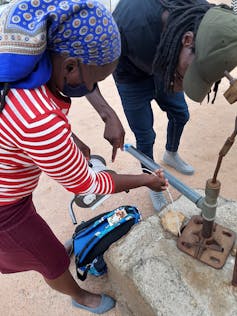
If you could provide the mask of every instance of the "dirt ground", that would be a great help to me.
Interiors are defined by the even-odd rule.
[[[206,180],[212,177],[217,161],[219,152],[227,138],[233,133],[237,107],[236,103],[231,106],[222,95],[229,85],[227,79],[223,79],[221,83],[215,104],[207,104],[205,100],[201,105],[187,99],[190,111],[190,120],[186,127],[182,138],[179,152],[184,159],[195,167],[195,174],[191,176],[182,175],[162,164],[162,157],[165,145],[167,120],[166,116],[154,102],[153,106],[155,119],[155,128],[157,135],[155,146],[155,161],[160,164],[190,187],[195,189],[200,188],[204,189]],[[72,315],[89,316],[94,314],[71,308],[70,299],[52,290],[45,284],[40,275],[34,272],[28,272],[11,275],[0,275],[0,295],[1,299],[0,310],[0,315],[7,316],[41,316],[46,315],[53,316]],[[126,152],[119,151],[115,163],[110,163],[112,150],[110,144],[103,139],[103,129],[104,125],[93,108],[89,104],[85,98],[73,101],[73,105],[69,115],[73,130],[91,149],[91,154],[98,154],[105,158],[108,168],[113,169],[117,172],[124,173],[140,173],[140,166],[138,161]],[[39,213],[48,223],[62,243],[73,233],[74,229],[68,210],[68,206],[73,196],[48,177],[42,174],[39,186],[34,193],[34,199]],[[140,188],[129,192],[113,195],[94,211],[89,209],[75,208],[77,221],[86,220],[102,212],[124,204],[136,205],[141,211],[144,219],[154,213],[146,188]],[[221,196],[228,199],[237,200],[237,189],[236,185],[237,175],[237,141],[223,160],[218,178],[221,182]],[[126,130],[126,136],[125,143],[135,144],[134,136],[130,131],[123,112],[119,97],[111,76],[99,85],[102,93],[108,102],[118,114]],[[84,282],[79,282],[82,287],[99,293],[104,292],[112,294],[106,276],[101,278],[89,278]],[[117,306],[115,309],[107,313],[108,316],[126,316],[121,314]],[[170,187],[173,198],[178,198],[179,192]],[[74,263],[72,260],[71,271],[75,276]],[[232,75],[237,77],[237,72],[233,70]]]

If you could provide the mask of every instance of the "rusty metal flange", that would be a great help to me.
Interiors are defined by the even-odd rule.
[[[229,229],[222,226],[218,224],[214,223],[213,228],[212,234],[210,238],[204,238],[202,235],[203,218],[200,216],[193,216],[183,230],[181,235],[178,239],[177,243],[177,247],[182,251],[202,262],[217,269],[221,269],[224,265],[231,250],[235,241],[236,237],[235,233]]]

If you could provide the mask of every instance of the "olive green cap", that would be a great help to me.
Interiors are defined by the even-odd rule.
[[[202,102],[214,83],[224,77],[224,70],[230,71],[237,66],[237,17],[232,10],[225,9],[220,7],[215,7],[210,9],[209,9],[203,18],[198,29],[195,42],[195,55],[194,59],[186,71],[183,82],[183,88],[188,97],[197,102]]]

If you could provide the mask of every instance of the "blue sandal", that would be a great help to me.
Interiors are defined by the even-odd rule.
[[[75,307],[83,309],[95,314],[102,314],[108,311],[114,307],[116,303],[116,301],[111,297],[105,294],[102,294],[101,297],[101,302],[99,306],[95,308],[88,307],[80,304],[76,302],[76,301],[72,299],[72,305]]]

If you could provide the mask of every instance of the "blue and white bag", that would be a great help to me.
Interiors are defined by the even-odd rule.
[[[141,219],[140,213],[136,207],[127,205],[125,206],[121,206],[111,211],[99,215],[87,221],[83,222],[77,226],[73,235],[73,249],[75,256],[75,261],[78,278],[83,281],[86,279],[88,273],[97,276],[103,275],[107,271],[107,267],[103,257],[104,252],[108,249],[111,244],[119,239],[127,233],[134,224],[138,223]]]

